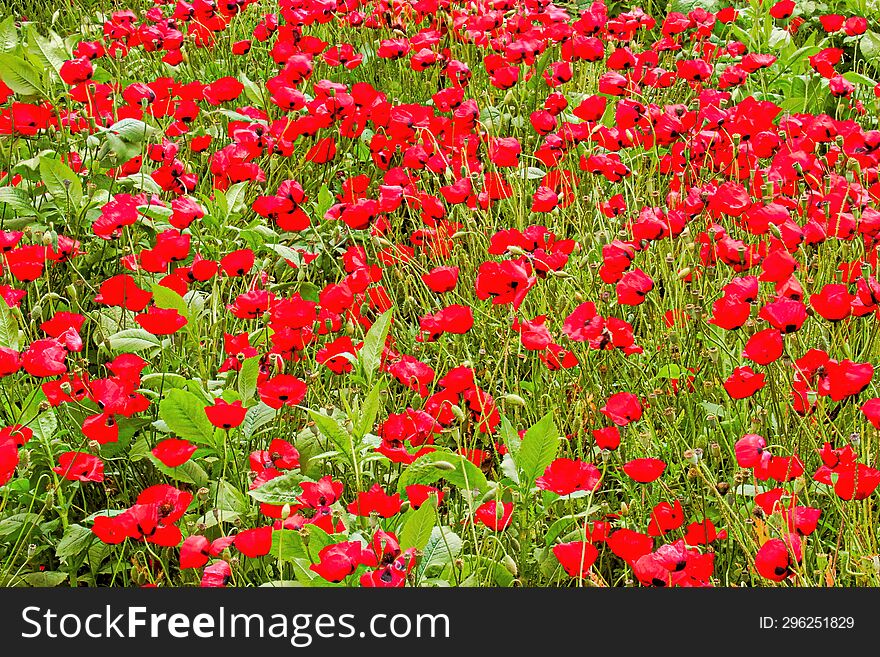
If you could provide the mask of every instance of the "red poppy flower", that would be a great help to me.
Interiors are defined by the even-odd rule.
[[[686,533],[684,539],[688,545],[707,545],[717,540],[722,540],[727,538],[727,534],[726,530],[717,531],[712,521],[708,519],[705,519],[700,522],[694,522],[689,524],[686,528]]]
[[[648,529],[648,534],[653,537],[662,536],[681,527],[684,522],[684,514],[680,500],[675,500],[674,503],[662,502],[656,505],[653,509],[651,513]]]
[[[54,467],[53,471],[70,481],[91,482],[102,482],[104,478],[104,463],[99,457],[87,453],[71,451],[61,454],[58,458],[58,466]]]
[[[201,587],[225,587],[231,581],[232,577],[231,569],[229,565],[226,561],[218,561],[217,563],[207,566],[203,572],[200,584]]]
[[[235,547],[247,557],[254,558],[267,555],[271,551],[273,528],[270,526],[244,530],[236,534],[234,542]]]
[[[766,376],[764,373],[755,373],[750,366],[741,366],[734,369],[733,373],[724,381],[723,386],[732,399],[741,399],[749,397],[753,395],[759,390],[764,387]]]
[[[169,335],[174,333],[187,324],[188,320],[184,317],[175,309],[164,309],[154,306],[150,306],[146,313],[139,314],[135,316],[135,321],[145,330],[154,335]]]
[[[303,381],[291,375],[281,374],[269,379],[258,386],[258,393],[262,401],[272,408],[279,409],[283,406],[294,406],[302,402],[306,395],[307,387]]]
[[[34,341],[21,355],[21,366],[32,376],[41,378],[55,376],[65,373],[67,369],[65,362],[67,352],[64,346],[55,338]]]
[[[633,530],[623,528],[615,531],[608,536],[607,543],[613,553],[628,563],[633,564],[641,557],[651,552],[653,548],[653,540],[651,537]]]
[[[240,426],[244,420],[248,410],[242,406],[242,402],[239,400],[232,403],[228,403],[220,398],[216,398],[214,405],[205,407],[205,414],[213,426],[226,430]]]
[[[171,438],[160,441],[151,451],[156,458],[166,466],[172,468],[177,467],[188,461],[196,450],[197,446],[192,444],[188,441],[177,438]]]
[[[590,569],[598,557],[598,549],[589,542],[581,541],[556,544],[552,549],[554,555],[562,566],[566,573],[571,577],[586,577]]]
[[[756,466],[763,461],[766,462],[770,457],[769,452],[765,452],[766,442],[762,436],[755,434],[747,434],[737,441],[735,445],[735,454],[738,465],[743,468],[751,468]]]
[[[616,427],[606,427],[601,429],[593,430],[592,434],[597,445],[600,449],[615,450],[618,448],[621,442],[620,430]]]
[[[661,460],[653,458],[639,458],[627,462],[623,467],[625,474],[634,480],[640,483],[649,483],[659,478],[664,472],[667,464]]]
[[[439,293],[447,292],[455,288],[458,281],[459,271],[459,267],[449,266],[440,266],[433,269],[426,274],[420,275],[423,282],[433,291]]]
[[[363,549],[360,542],[352,541],[329,545],[321,549],[318,556],[320,562],[311,564],[310,569],[328,581],[335,583],[342,582],[345,578],[354,573],[361,564]]]
[[[152,299],[152,293],[141,289],[137,284],[132,276],[125,274],[120,274],[104,281],[99,288],[99,294],[94,298],[95,302],[111,306],[118,306],[134,312],[141,312]]]
[[[401,506],[401,498],[399,492],[392,495],[386,494],[379,483],[373,484],[368,492],[358,492],[356,501],[348,505],[348,511],[354,515],[367,516],[374,512],[384,518],[389,518],[399,513]]]
[[[760,365],[767,365],[777,360],[782,356],[784,348],[782,336],[781,332],[774,328],[769,328],[758,332],[749,338],[743,351],[743,356]]]
[[[542,476],[538,477],[535,482],[536,486],[541,490],[552,491],[558,495],[565,496],[579,490],[595,491],[600,487],[601,473],[595,465],[582,461],[565,458],[557,458],[546,468]]]
[[[513,502],[499,503],[495,500],[491,500],[480,505],[475,512],[475,521],[485,526],[494,531],[503,531],[509,526],[512,520]]]
[[[438,505],[442,502],[444,495],[443,491],[431,486],[415,484],[405,487],[406,495],[413,509],[417,509],[428,500],[431,495],[436,495]]]
[[[620,392],[609,397],[605,405],[600,410],[607,418],[619,426],[625,426],[632,422],[639,420],[642,415],[642,408],[637,396],[628,392]]]
[[[764,543],[758,551],[755,558],[755,567],[759,575],[767,579],[780,582],[794,574],[793,567],[801,561],[801,539],[795,534],[789,534],[787,542],[781,539],[771,539]]]

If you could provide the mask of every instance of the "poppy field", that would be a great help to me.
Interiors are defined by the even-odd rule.
[[[0,586],[839,587],[880,585],[880,322],[880,4],[875,0],[673,0],[669,3],[510,0],[3,0],[0,20]]]

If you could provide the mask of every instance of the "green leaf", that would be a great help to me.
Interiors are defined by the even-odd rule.
[[[302,538],[299,532],[287,529],[274,530],[272,534],[272,544],[270,555],[275,557],[280,561],[291,561],[295,559],[308,559],[308,554],[306,553]]]
[[[87,551],[92,542],[96,537],[94,533],[89,529],[77,524],[71,524],[66,529],[61,539],[57,544],[55,554],[58,559],[69,561],[81,555]]]
[[[180,389],[171,389],[159,404],[159,416],[175,434],[182,438],[204,445],[214,446],[214,428],[209,421],[205,413],[205,405],[195,394]]]
[[[541,475],[549,464],[555,459],[559,446],[558,432],[553,419],[553,414],[551,411],[529,429],[527,431],[515,459],[518,467],[523,474],[523,482],[529,486],[534,483],[535,479]]]
[[[10,15],[0,23],[0,52],[6,53],[12,52],[18,46],[18,33],[15,24],[15,17]]]
[[[156,129],[140,120],[132,118],[123,118],[104,130],[129,144],[139,144],[149,138],[156,133]]]
[[[34,438],[47,442],[53,437],[58,427],[57,417],[54,410],[50,408],[36,416],[35,420],[31,422],[30,427],[34,433]]]
[[[454,531],[447,527],[436,526],[432,529],[429,539],[424,547],[422,557],[417,567],[417,571],[420,576],[430,568],[450,564],[457,558],[461,551],[464,542]]]
[[[8,348],[16,350],[20,350],[19,324],[16,316],[17,312],[8,306],[5,301],[0,301],[0,347]]]
[[[260,356],[254,356],[244,360],[238,373],[237,382],[237,388],[242,400],[249,400],[253,398],[257,388],[257,381],[260,370]]]
[[[866,61],[871,64],[875,70],[880,71],[880,35],[870,30],[864,33],[860,39],[859,48]]]
[[[373,387],[362,404],[359,410],[359,416],[356,424],[355,433],[357,439],[360,440],[374,428],[381,406],[381,394],[385,387],[385,381],[378,381]]]
[[[431,497],[416,510],[411,510],[405,515],[399,536],[401,548],[405,550],[412,547],[422,551],[429,542],[435,525],[436,516],[434,504],[436,497]]]
[[[403,493],[407,486],[415,484],[431,485],[441,479],[461,488],[471,490],[487,491],[489,486],[485,476],[481,470],[471,462],[461,455],[442,450],[438,450],[419,457],[403,471],[398,482],[398,491]]]
[[[877,83],[872,79],[862,74],[853,71],[849,71],[842,74],[846,80],[855,84],[859,84],[870,87],[874,87]]]
[[[17,94],[28,96],[41,95],[43,84],[40,74],[36,68],[24,59],[8,53],[2,53],[0,57],[0,79]]]
[[[378,370],[381,361],[381,357],[390,328],[392,316],[392,311],[390,309],[378,317],[367,333],[363,346],[359,353],[358,360],[361,364],[365,375],[368,381],[372,381],[373,374]]]
[[[83,197],[82,183],[78,175],[64,163],[57,159],[42,156],[39,165],[41,178],[49,193],[58,204],[65,204],[70,212],[77,210],[81,205]]]
[[[327,185],[323,184],[320,188],[317,201],[317,215],[322,218],[333,204],[333,197]]]
[[[197,463],[193,461],[188,461],[176,467],[168,467],[150,452],[145,455],[153,464],[156,469],[173,479],[201,487],[207,485],[209,481],[208,475],[202,467]]]
[[[52,69],[60,76],[61,66],[70,58],[67,52],[63,40],[54,32],[50,31],[48,38],[41,36],[32,25],[26,25],[27,41],[27,51],[31,58],[37,61],[42,67]]]
[[[263,402],[259,402],[258,404],[248,409],[247,413],[241,427],[244,437],[249,440],[259,428],[273,421],[277,415],[277,411]]]
[[[246,198],[247,188],[249,183],[246,181],[237,183],[229,187],[225,194],[227,204],[226,217],[228,220],[232,215],[243,214],[246,210],[245,200]]]
[[[16,187],[0,187],[0,203],[8,205],[20,213],[25,213],[25,216],[39,216],[28,193],[24,190]]]
[[[258,502],[282,506],[285,504],[289,504],[293,505],[298,503],[297,497],[302,493],[301,485],[302,475],[297,472],[288,472],[288,473],[270,480],[253,490],[248,491],[248,495]]]
[[[148,349],[161,347],[161,341],[157,337],[145,330],[140,328],[133,328],[120,331],[108,337],[111,350],[118,352],[134,353]]]
[[[175,291],[157,283],[152,286],[153,300],[156,306],[162,309],[171,309],[175,310],[188,321],[188,323],[192,321],[191,310],[186,301]]]
[[[500,431],[503,443],[507,449],[509,454],[515,456],[521,446],[521,440],[517,432],[506,416],[502,415],[501,418],[501,431]]]
[[[351,437],[347,431],[333,418],[313,410],[309,410],[309,415],[316,424],[321,434],[331,441],[340,452],[350,461],[356,457],[352,454],[353,446],[353,442]]]
[[[68,574],[56,571],[45,571],[41,572],[34,572],[26,574],[22,578],[27,585],[41,588],[58,586],[68,579]]]

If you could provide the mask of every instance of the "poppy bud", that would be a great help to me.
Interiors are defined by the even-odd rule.
[[[434,467],[440,470],[447,471],[452,471],[456,469],[454,465],[447,461],[437,461],[433,463]]]
[[[28,558],[29,558],[33,557],[36,552],[37,547],[36,544],[29,544],[28,547],[27,552]]]
[[[283,521],[287,519],[290,515],[291,513],[291,509],[290,504],[287,503],[283,505],[281,512],[281,520]]]
[[[513,404],[525,407],[527,402],[521,397],[517,395],[513,394],[506,394],[501,397],[502,400],[507,401]]]
[[[463,422],[465,419],[465,415],[462,409],[457,405],[453,405],[449,408],[458,421]]]
[[[516,563],[512,557],[506,553],[502,559],[502,563],[507,570],[515,577],[518,575],[518,568]]]
[[[627,503],[623,502],[621,502],[620,508],[618,513],[622,516],[627,516],[629,513],[629,507]]]
[[[88,449],[90,453],[94,455],[98,455],[100,451],[101,446],[99,442],[91,439],[88,443]]]

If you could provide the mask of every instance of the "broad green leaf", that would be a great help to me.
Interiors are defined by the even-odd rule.
[[[288,472],[288,473],[270,480],[253,490],[247,492],[255,501],[275,505],[294,504],[298,503],[297,497],[302,493],[301,485],[302,475],[297,472]]]
[[[367,333],[363,346],[359,352],[358,359],[362,366],[366,378],[371,381],[374,374],[378,369],[381,361],[382,354],[390,327],[392,318],[392,311],[389,310],[378,317]]]
[[[0,187],[0,203],[8,205],[15,210],[27,216],[38,216],[39,214],[34,205],[29,195],[25,190],[15,187]]]
[[[228,218],[236,214],[243,214],[246,210],[245,202],[248,185],[249,183],[247,181],[234,184],[226,191],[225,196],[227,204],[226,214]]]
[[[53,198],[60,205],[65,205],[70,212],[78,210],[81,205],[83,197],[82,183],[78,175],[68,166],[59,160],[48,157],[40,157],[40,173],[42,181]]]
[[[26,574],[22,578],[28,586],[44,588],[49,587],[57,587],[68,579],[68,574],[56,571],[44,571],[42,572],[34,572]]]
[[[15,24],[15,17],[11,15],[0,22],[0,53],[8,53],[14,51],[18,44],[18,33]]]
[[[156,129],[140,120],[132,118],[123,118],[104,130],[125,142],[131,144],[139,144],[149,138],[156,133]]]
[[[214,428],[209,421],[205,413],[205,406],[195,394],[179,389],[172,389],[166,393],[165,398],[159,403],[159,416],[177,436],[204,445],[214,446]]]
[[[260,356],[254,356],[244,360],[238,373],[237,385],[237,389],[242,399],[246,401],[252,399],[256,391],[258,378],[260,370]]]
[[[68,561],[72,558],[78,557],[87,551],[92,542],[96,537],[94,533],[89,529],[78,524],[71,524],[66,529],[61,539],[57,544],[55,554],[57,558]]]
[[[295,559],[308,559],[300,533],[296,531],[287,529],[274,530],[272,534],[272,544],[270,555],[281,561],[291,561]]]
[[[869,30],[864,33],[860,39],[859,48],[866,61],[872,65],[874,69],[880,72],[880,34],[874,32]]]
[[[433,566],[444,566],[453,562],[461,552],[463,542],[459,535],[449,528],[437,526],[432,529],[429,539],[424,547],[422,557],[417,567],[417,571],[420,576]]]
[[[247,413],[241,427],[244,437],[249,440],[259,428],[273,421],[277,415],[277,411],[263,402],[259,402],[258,404],[248,409]]]
[[[417,509],[409,511],[404,518],[402,527],[399,534],[400,546],[403,550],[413,547],[419,550],[423,550],[428,543],[435,525],[436,517],[433,497],[431,497]]]
[[[333,196],[325,183],[320,188],[317,201],[317,213],[318,217],[323,217],[324,215],[333,204]]]
[[[111,350],[116,352],[133,353],[153,348],[161,347],[161,341],[157,337],[143,329],[139,328],[133,328],[120,331],[108,337]]]
[[[43,67],[53,70],[60,75],[61,66],[70,58],[60,37],[54,32],[50,31],[48,38],[39,34],[33,25],[27,25],[26,29],[27,37],[27,49],[28,55]]]
[[[184,299],[175,291],[159,284],[155,284],[151,287],[153,295],[153,301],[157,307],[164,309],[172,309],[177,311],[178,313],[189,321],[191,320],[190,313],[190,309]]]
[[[7,305],[5,301],[0,300],[0,347],[13,349],[17,351],[21,347],[19,332],[19,324],[16,316],[18,311],[11,308]]]
[[[43,83],[39,71],[32,65],[24,59],[8,53],[2,53],[0,57],[0,78],[14,93],[29,96],[42,94]]]
[[[385,388],[385,382],[380,380],[373,387],[360,407],[355,432],[356,437],[360,440],[368,433],[372,431],[375,425],[381,406],[381,394]]]
[[[509,454],[515,456],[521,446],[521,440],[517,432],[505,415],[501,415],[501,436],[504,444],[507,449]]]
[[[558,432],[553,419],[553,414],[551,411],[529,429],[527,431],[515,459],[518,467],[523,475],[524,483],[530,486],[534,483],[535,479],[541,475],[549,464],[555,459],[559,446]]]
[[[478,467],[461,455],[441,450],[437,450],[419,457],[403,471],[398,482],[398,491],[404,493],[406,486],[417,484],[429,485],[443,479],[460,488],[484,492],[488,491],[488,483],[484,474]]]
[[[36,416],[35,420],[31,422],[29,426],[33,430],[35,439],[40,440],[46,443],[53,437],[58,427],[58,421],[54,410],[50,408]]]
[[[333,418],[313,410],[309,410],[309,415],[316,424],[321,434],[331,441],[336,448],[350,461],[356,457],[352,454],[353,444],[352,439],[348,432]]]
[[[870,87],[874,87],[877,83],[872,79],[862,74],[852,71],[848,71],[843,74],[843,77],[850,82]]]
[[[188,461],[176,467],[168,467],[152,454],[152,452],[148,452],[147,457],[159,471],[173,479],[198,486],[205,486],[209,483],[209,479],[208,475],[202,467],[197,463],[193,461]]]

